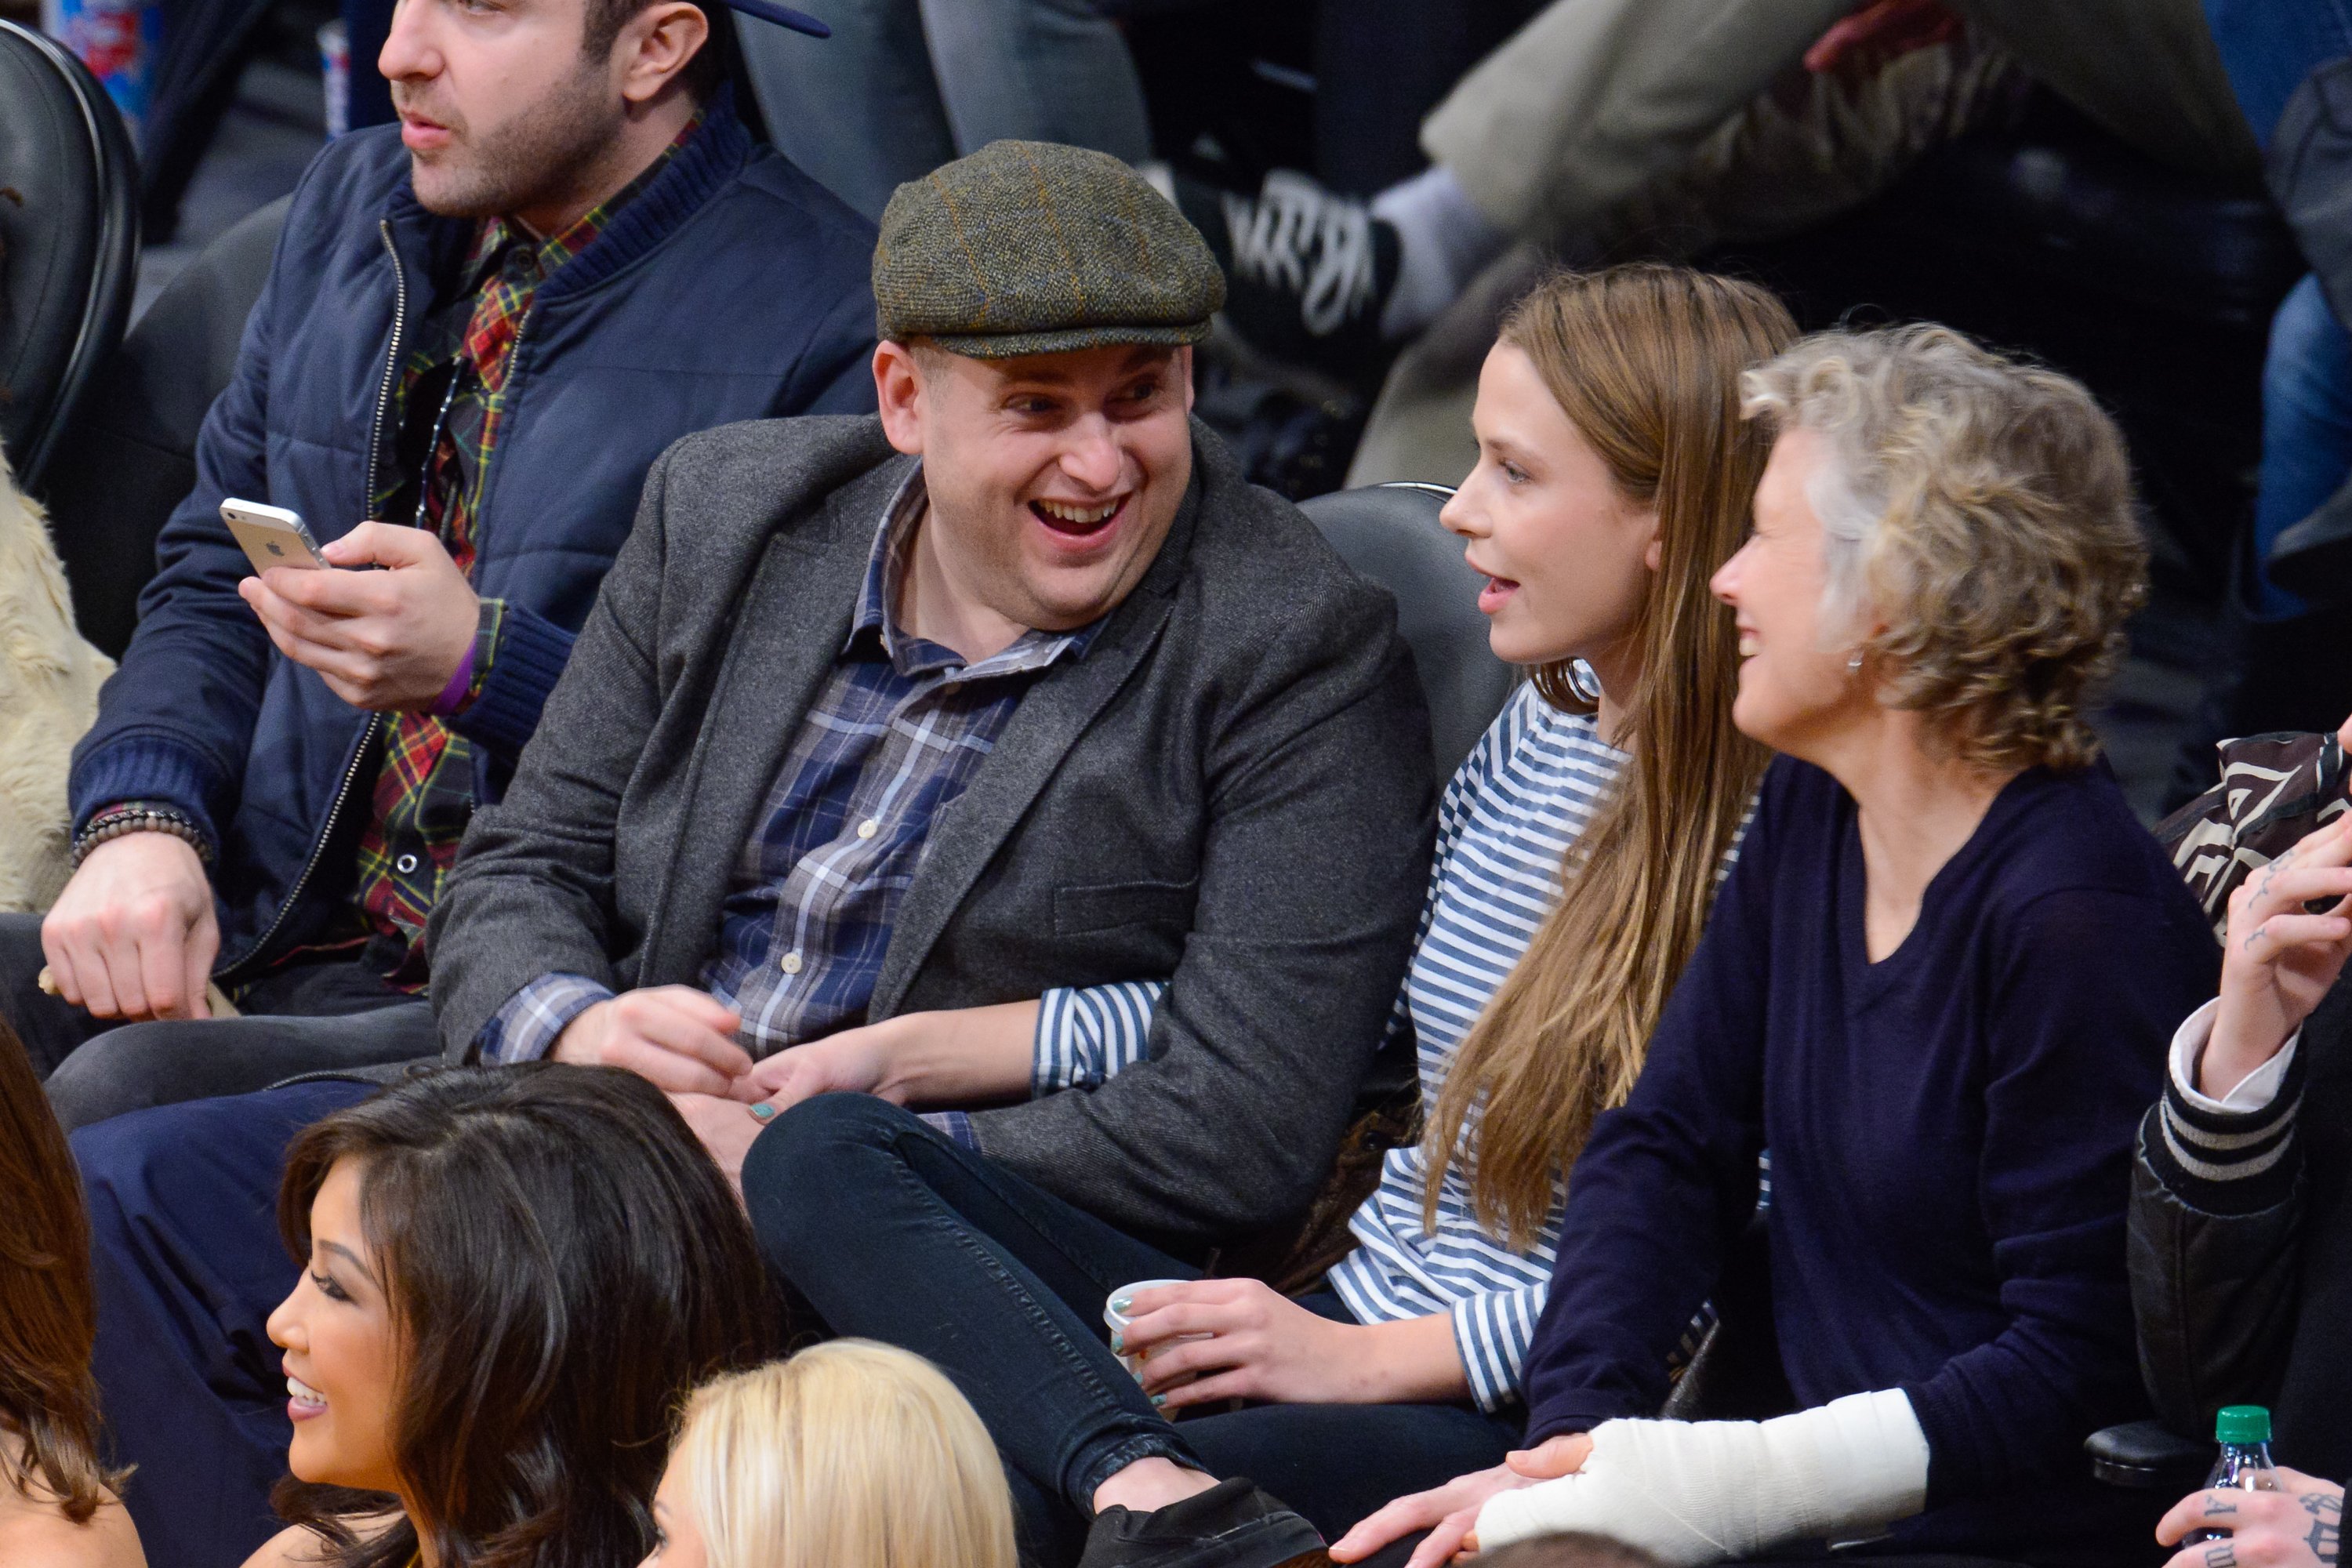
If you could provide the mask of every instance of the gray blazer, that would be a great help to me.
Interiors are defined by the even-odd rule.
[[[1086,653],[1041,675],[965,792],[939,817],[887,947],[870,1016],[1035,998],[1049,987],[1173,977],[1153,1019],[1148,1059],[1106,1082],[973,1114],[982,1150],[1035,1184],[1128,1229],[1190,1249],[1285,1222],[1304,1211],[1329,1166],[1407,963],[1429,870],[1433,794],[1425,706],[1387,593],[1354,576],[1295,507],[1246,483],[1217,437],[1195,423],[1193,484],[1160,553]],[[639,514],[502,804],[478,812],[430,926],[434,1000],[447,1052],[462,1059],[488,1018],[527,982],[551,972],[580,973],[619,989],[692,983],[715,950],[730,875],[792,741],[845,638],[875,530],[914,460],[893,454],[871,416],[740,423],[678,441],[651,468]]]

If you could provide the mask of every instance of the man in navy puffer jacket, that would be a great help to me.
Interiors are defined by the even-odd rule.
[[[381,58],[404,122],[341,137],[317,157],[296,194],[233,378],[202,429],[196,486],[165,527],[135,637],[76,756],[71,786],[79,869],[48,917],[0,917],[0,1007],[25,1037],[68,1127],[145,1106],[260,1088],[297,1071],[374,1065],[433,1054],[422,927],[474,805],[499,795],[635,512],[645,470],[680,436],[742,418],[871,409],[871,226],[749,134],[733,111],[703,13],[687,0],[421,0],[402,8]],[[217,512],[226,497],[294,510],[324,544],[330,570],[252,572]],[[208,978],[243,1016],[206,1020]]]

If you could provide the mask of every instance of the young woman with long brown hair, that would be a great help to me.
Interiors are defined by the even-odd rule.
[[[497,1068],[449,1068],[409,1081],[307,1127],[291,1145],[279,1197],[278,1226],[305,1272],[268,1325],[284,1357],[294,1436],[275,1502],[293,1525],[254,1553],[247,1568],[632,1568],[655,1542],[651,1505],[674,1409],[699,1379],[758,1363],[770,1346],[765,1288],[751,1236],[729,1187],[659,1089],[625,1072],[535,1064]]]
[[[1766,446],[1738,417],[1738,375],[1795,339],[1785,310],[1759,288],[1686,270],[1646,266],[1552,279],[1514,311],[1486,366],[1475,416],[1481,459],[1444,514],[1489,584],[1481,597],[1496,655],[1537,670],[1454,779],[1442,805],[1437,867],[1397,1017],[1416,1037],[1430,1133],[1420,1146],[1395,1152],[1353,1226],[1362,1244],[1331,1273],[1330,1289],[1294,1301],[1251,1279],[1121,1288],[1197,1272],[1137,1242],[1115,1247],[1038,1194],[1003,1217],[929,1151],[854,1149],[854,1104],[831,1111],[843,1135],[790,1144],[810,1223],[753,1215],[782,1268],[837,1330],[906,1344],[959,1378],[1006,1454],[1032,1536],[1095,1519],[1093,1542],[1121,1536],[1113,1562],[1152,1563],[1149,1543],[1192,1551],[1210,1533],[1231,1544],[1218,1564],[1281,1563],[1315,1537],[1262,1522],[1279,1506],[1245,1498],[1251,1476],[1327,1538],[1472,1454],[1496,1464],[1519,1437],[1518,1365],[1542,1304],[1565,1173],[1596,1113],[1626,1094],[1660,1006],[1694,945],[1765,757],[1730,724],[1737,651],[1730,619],[1708,595],[1708,577],[1739,545]],[[957,1250],[873,1246],[912,1174],[938,1194],[961,1237],[1020,1267],[959,1288]],[[1155,985],[1047,999],[1128,1021],[1100,1063],[1139,1060]],[[1110,1360],[1094,1325],[1106,1289],[1123,1324],[1108,1349],[1139,1362],[1139,1390]],[[1177,1426],[1160,1418],[1195,1405],[1204,1412]],[[1207,1415],[1236,1396],[1262,1404]]]
[[[120,1478],[107,1472],[98,1455],[98,1404],[89,1367],[95,1323],[87,1218],[71,1152],[16,1036],[0,1020],[0,1561],[15,1568],[137,1568],[145,1562],[136,1531],[115,1494]]]

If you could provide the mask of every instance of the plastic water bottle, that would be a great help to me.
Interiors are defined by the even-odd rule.
[[[2216,1416],[2216,1439],[2220,1447],[2217,1459],[2205,1483],[2205,1489],[2281,1490],[2268,1446],[2271,1436],[2270,1414],[2264,1406],[2235,1405],[2221,1408]],[[2192,1532],[2182,1540],[2184,1545],[2227,1538],[2231,1533],[2228,1530],[2208,1529]]]

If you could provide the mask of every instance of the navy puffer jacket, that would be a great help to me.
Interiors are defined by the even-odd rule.
[[[217,515],[221,499],[239,496],[296,510],[323,543],[362,521],[378,466],[392,460],[386,395],[436,287],[462,263],[474,225],[428,215],[415,200],[396,126],[339,137],[313,161],[293,199],[268,283],[247,324],[235,378],[210,411],[197,444],[197,484],[160,533],[158,574],[142,595],[138,630],[75,757],[71,791],[77,830],[102,805],[129,799],[172,803],[203,822],[221,851],[213,874],[224,938],[217,976],[233,984],[316,931],[352,891],[356,838],[367,817],[381,720],[342,702],[316,673],[281,658],[236,588],[251,569]],[[475,742],[477,800],[496,800],[634,517],[644,476],[656,456],[684,435],[741,419],[872,409],[871,226],[771,149],[755,145],[722,95],[693,138],[585,250],[540,286],[514,351],[499,441],[484,477],[477,517],[477,590],[509,605],[492,675],[456,727]]]

